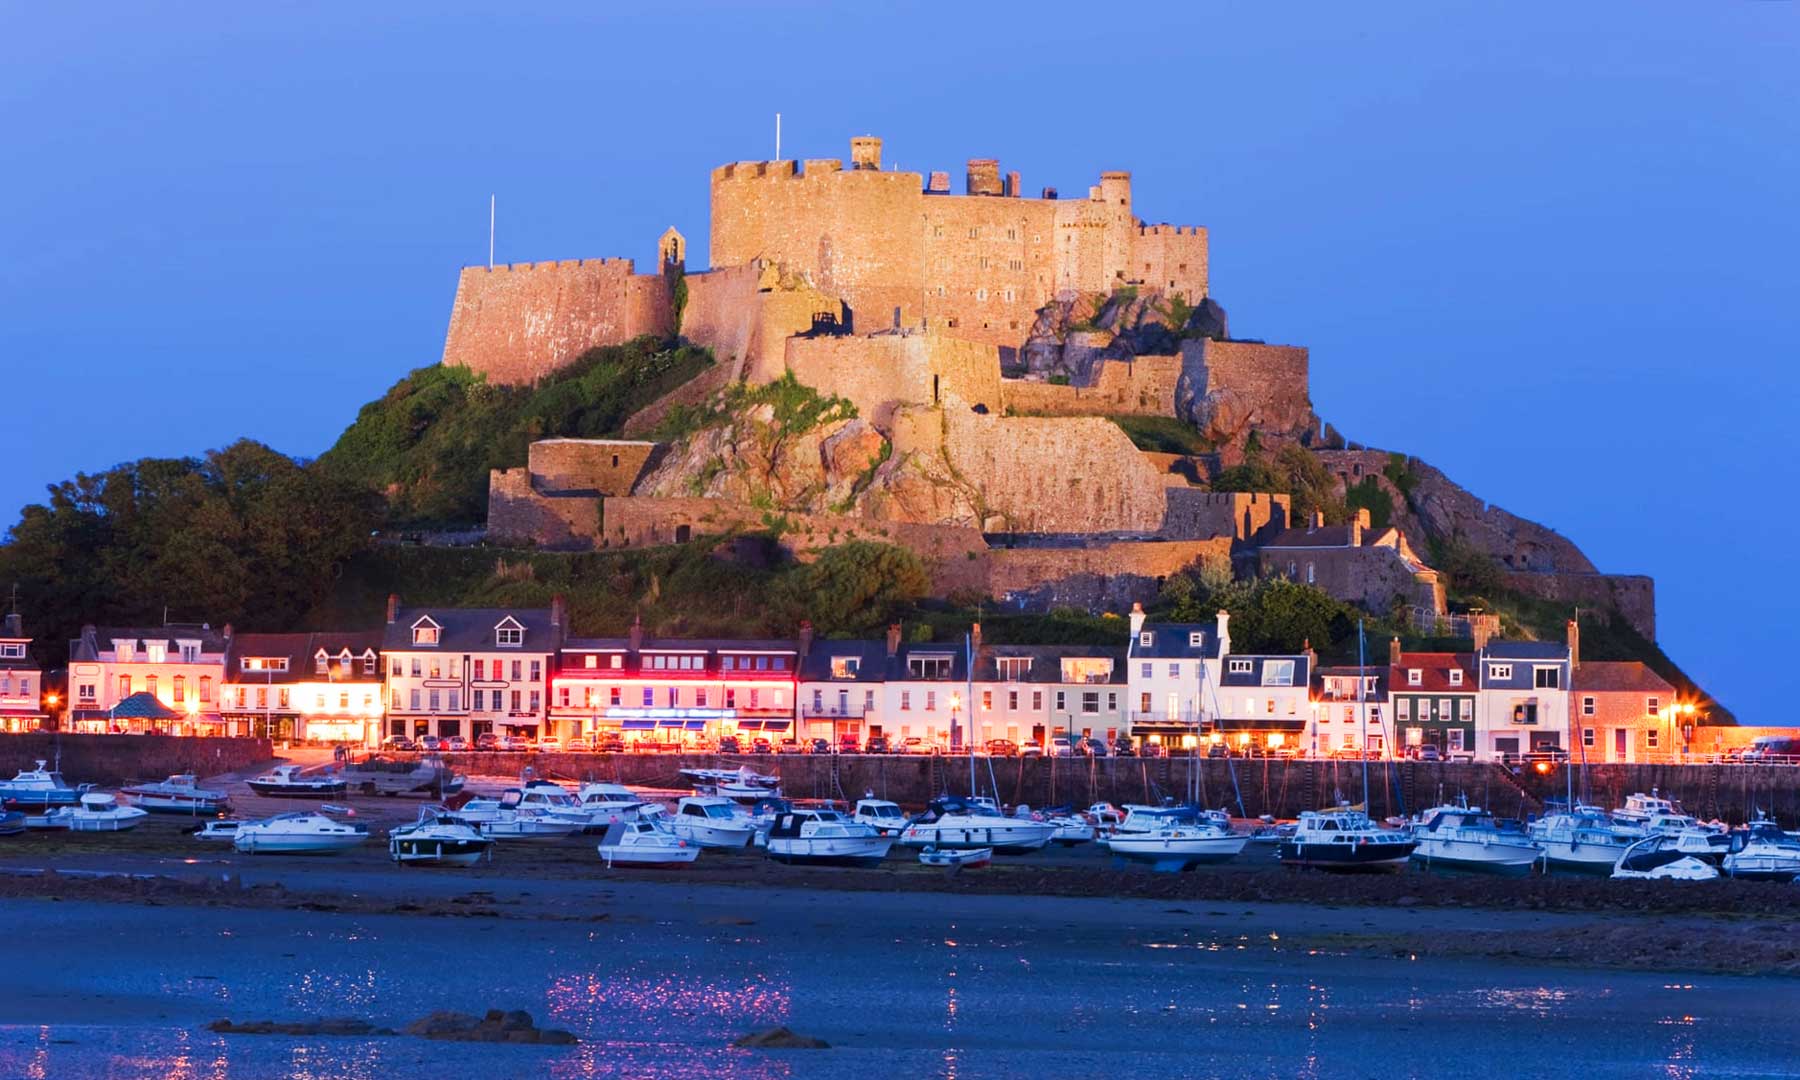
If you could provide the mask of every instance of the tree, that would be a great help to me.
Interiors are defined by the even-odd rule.
[[[814,561],[783,577],[779,590],[783,604],[793,613],[793,621],[808,617],[821,633],[832,635],[878,634],[898,613],[928,592],[931,581],[922,561],[910,550],[874,541],[853,541],[824,549]]]

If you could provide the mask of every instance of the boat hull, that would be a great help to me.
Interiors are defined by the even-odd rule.
[[[1413,841],[1388,841],[1357,844],[1343,843],[1311,843],[1285,839],[1278,844],[1278,858],[1282,865],[1342,872],[1379,872],[1400,870],[1407,864],[1416,845]]]
[[[1578,873],[1610,874],[1628,844],[1611,845],[1596,843],[1572,843],[1568,841],[1541,841],[1546,863],[1550,869]]]
[[[486,840],[451,840],[435,838],[419,838],[395,837],[390,840],[390,855],[395,862],[403,864],[462,866],[474,865],[486,857],[493,843]]]
[[[263,797],[313,799],[343,796],[347,790],[347,785],[341,781],[297,784],[284,784],[255,780],[247,781],[247,786],[255,793]]]
[[[886,858],[893,844],[893,839],[878,836],[857,838],[790,838],[774,837],[769,840],[767,852],[770,859],[784,863],[804,865],[832,865],[866,867],[880,866]]]
[[[71,831],[88,833],[129,831],[139,825],[148,815],[142,812],[88,816],[71,813],[68,827]]]
[[[697,846],[676,847],[620,845],[616,846],[600,845],[597,850],[609,868],[615,866],[643,867],[647,868],[684,866],[693,863],[698,857],[700,850]]]
[[[934,846],[946,850],[986,848],[1000,854],[1020,854],[1042,849],[1049,843],[1054,831],[1050,826],[971,826],[912,826],[903,831],[899,841],[903,846],[914,847]]]
[[[1201,865],[1223,863],[1239,855],[1248,843],[1248,836],[1233,836],[1198,838],[1182,838],[1126,837],[1114,836],[1107,845],[1115,856],[1128,861],[1148,863],[1158,871],[1178,871]]]
[[[757,830],[753,826],[726,827],[703,824],[691,824],[678,819],[670,826],[676,836],[698,847],[731,850],[743,849],[749,845]]]
[[[194,798],[179,796],[146,794],[124,789],[121,793],[131,797],[134,806],[152,813],[197,816],[212,815],[229,810],[229,800],[223,797],[213,798]]]
[[[20,810],[45,809],[75,805],[79,798],[79,792],[73,789],[0,790],[0,803],[11,805]]]
[[[1791,882],[1800,876],[1800,860],[1778,856],[1732,855],[1724,859],[1725,874],[1735,879],[1783,882]]]
[[[1526,875],[1540,860],[1542,853],[1533,845],[1489,844],[1471,841],[1426,839],[1420,841],[1410,856],[1411,860],[1429,868],[1440,868],[1464,871],[1511,875]]]
[[[360,846],[367,838],[367,834],[348,834],[340,836],[260,836],[242,831],[232,840],[236,850],[246,854],[325,855],[336,854]]]

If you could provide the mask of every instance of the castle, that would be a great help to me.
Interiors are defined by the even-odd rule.
[[[1286,494],[1211,492],[1208,481],[1252,445],[1328,447],[1310,404],[1307,350],[1232,338],[1209,289],[1206,229],[1144,223],[1133,214],[1130,174],[1104,171],[1083,198],[1025,197],[1020,178],[989,158],[968,161],[963,194],[952,194],[948,174],[881,169],[881,139],[853,138],[849,166],[838,160],[733,162],[712,171],[709,270],[688,273],[686,239],[672,227],[659,239],[656,272],[640,275],[630,259],[589,259],[462,270],[442,359],[504,384],[533,383],[593,348],[647,334],[676,335],[713,351],[716,365],[627,422],[624,440],[547,440],[533,445],[526,464],[492,474],[488,529],[493,539],[572,549],[665,543],[738,528],[774,528],[796,552],[858,536],[905,544],[928,560],[940,593],[980,594],[1028,608],[1067,604],[1116,609],[1151,598],[1167,575],[1201,562],[1229,572],[1295,576],[1381,612],[1402,603],[1429,620],[1445,613],[1442,583],[1418,553],[1434,520],[1423,511],[1380,530],[1365,515],[1340,530],[1292,519]],[[1529,544],[1567,553],[1527,569],[1539,595],[1632,595],[1633,621],[1654,634],[1647,579],[1608,579],[1552,532],[1483,504],[1465,515],[1483,542],[1508,563]],[[809,430],[780,426],[742,390],[789,378],[837,406]],[[1210,452],[1166,454],[1139,449],[1115,417],[1173,418],[1194,427]],[[1368,477],[1401,500],[1412,498],[1360,460],[1337,471],[1344,491]],[[713,409],[698,429],[666,430],[684,407]],[[1443,481],[1443,498],[1463,513],[1462,490]]]

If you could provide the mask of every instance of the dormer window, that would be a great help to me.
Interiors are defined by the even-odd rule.
[[[1194,648],[1198,648],[1202,646],[1203,638],[1203,633],[1199,631],[1192,631],[1188,637],[1188,645]]]
[[[1234,674],[1250,674],[1253,670],[1253,661],[1249,659],[1231,659],[1228,663],[1228,672]]]
[[[509,616],[497,625],[495,629],[496,646],[503,648],[517,648],[523,645],[524,627],[513,618]]]
[[[1463,685],[1463,671],[1459,668],[1453,668],[1448,672],[1450,685],[1455,686],[1459,686]]]
[[[114,649],[117,662],[122,663],[128,663],[133,662],[135,646],[135,639],[114,640]]]
[[[319,649],[315,655],[315,673],[320,674],[327,674],[329,666],[329,656],[323,649]]]
[[[1513,675],[1512,664],[1490,664],[1488,674],[1489,680],[1500,681],[1510,680]]]
[[[6,643],[0,645],[0,658],[17,659],[25,657],[26,653],[26,645],[22,643]]]
[[[1140,647],[1147,648],[1151,647],[1153,640],[1153,633],[1149,631],[1144,631],[1139,634],[1139,643]]]
[[[373,650],[364,652],[362,659],[362,672],[366,675],[375,675],[377,672],[377,658]]]
[[[437,646],[440,642],[441,626],[428,617],[422,617],[412,625],[412,643],[416,646]]]
[[[1422,685],[1422,669],[1413,668],[1407,670],[1408,685],[1416,687]]]
[[[596,654],[590,653],[585,655],[585,662],[584,666],[589,669],[597,669],[599,657]]]
[[[155,664],[161,664],[166,662],[167,648],[166,642],[147,642],[145,647],[147,662]]]
[[[182,663],[199,663],[200,646],[198,642],[188,641],[179,642],[179,654]]]

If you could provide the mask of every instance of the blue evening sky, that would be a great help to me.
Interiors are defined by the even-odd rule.
[[[785,114],[784,157],[845,157],[851,134],[882,135],[889,164],[959,173],[967,157],[996,156],[1026,183],[1080,193],[1104,168],[1130,169],[1140,216],[1211,229],[1213,289],[1239,335],[1310,346],[1316,407],[1353,439],[1419,454],[1486,499],[1564,531],[1604,570],[1656,575],[1662,643],[1748,721],[1786,721],[1765,657],[1796,655],[1790,540],[1800,533],[1779,426],[1799,399],[1794,351],[1800,336],[1800,13],[1789,3],[1333,3],[1052,4],[565,3],[498,15],[470,4],[0,4],[0,365],[10,397],[0,519],[60,479],[138,456],[191,454],[247,435],[299,456],[317,455],[370,399],[410,369],[438,360],[458,266],[485,259],[488,193],[498,193],[501,261],[623,255],[651,264],[657,233],[674,223],[704,262],[709,168],[772,154],[772,114]]]

